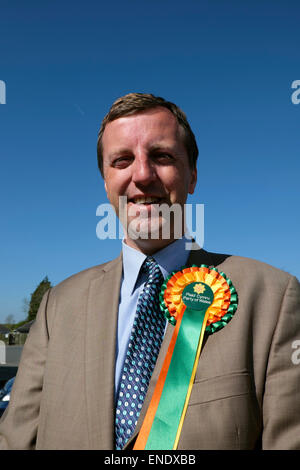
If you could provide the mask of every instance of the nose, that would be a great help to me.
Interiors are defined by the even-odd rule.
[[[132,166],[132,181],[137,185],[146,186],[153,182],[156,177],[156,173],[155,166],[151,160],[147,155],[143,155],[135,158],[134,162]]]

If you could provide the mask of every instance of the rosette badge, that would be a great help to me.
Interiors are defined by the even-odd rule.
[[[210,268],[204,264],[199,267],[193,266],[171,274],[164,282],[160,295],[160,306],[166,317],[171,324],[175,325],[177,321],[182,315],[185,308],[188,308],[203,311],[207,311],[206,332],[211,334],[225,326],[230,321],[236,310],[238,300],[236,291],[230,279],[222,272],[218,272],[217,268]]]
[[[134,449],[159,450],[177,449],[182,427],[191,393],[198,364],[203,341],[204,333],[211,334],[223,328],[232,318],[237,308],[238,299],[236,291],[230,279],[222,272],[204,265],[199,267],[195,265],[170,274],[163,284],[160,295],[160,306],[169,322],[175,327],[162,368],[155,389]]]

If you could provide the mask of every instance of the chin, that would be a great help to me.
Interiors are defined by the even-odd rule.
[[[145,219],[138,218],[130,220],[126,231],[128,236],[132,240],[139,241],[142,243],[147,242],[152,243],[156,246],[157,242],[164,242],[161,244],[166,244],[182,237],[184,232],[182,222],[175,224],[160,217],[158,218],[153,217],[151,218],[143,218]]]

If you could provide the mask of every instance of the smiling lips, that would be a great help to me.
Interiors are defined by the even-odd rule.
[[[162,198],[161,197],[149,196],[138,196],[128,199],[129,204],[130,203],[137,204],[141,204],[145,205],[150,204],[157,204],[161,202],[162,200]]]

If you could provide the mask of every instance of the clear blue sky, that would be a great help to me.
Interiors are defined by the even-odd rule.
[[[96,143],[99,126],[111,103],[119,96],[134,91],[155,93],[177,103],[187,114],[197,139],[200,153],[198,166],[199,178],[197,192],[188,202],[205,203],[205,249],[259,259],[300,277],[299,235],[300,105],[291,103],[292,82],[300,78],[300,1],[241,0],[113,0],[109,2],[52,0],[2,0],[0,11],[0,79],[6,82],[6,104],[0,105],[1,207],[0,252],[0,323],[11,313],[17,321],[25,318],[21,303],[47,274],[54,285],[74,273],[118,256],[121,241],[100,241],[96,236],[96,208],[100,203],[107,202],[96,160]]]

